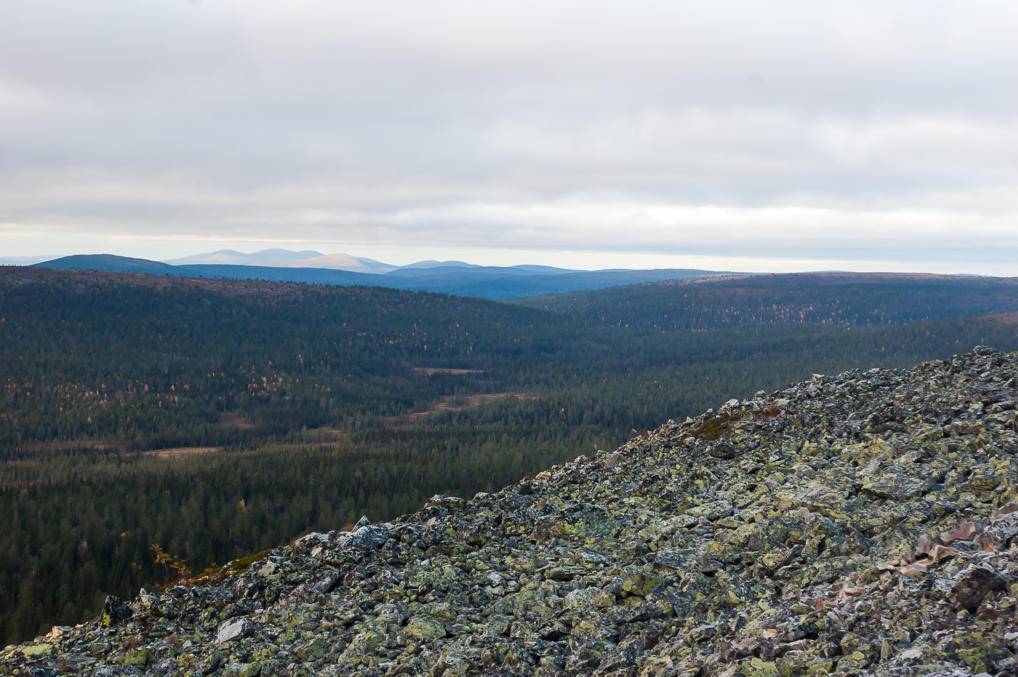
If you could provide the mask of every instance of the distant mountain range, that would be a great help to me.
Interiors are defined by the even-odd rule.
[[[35,264],[42,268],[144,273],[188,277],[259,280],[347,286],[376,286],[418,291],[427,291],[496,300],[598,289],[612,286],[713,276],[725,273],[693,269],[666,269],[644,270],[618,269],[589,271],[530,265],[501,267],[476,265],[457,261],[423,261],[404,266],[395,266],[370,259],[340,254],[326,255],[316,251],[293,251],[274,249],[249,254],[224,250],[163,262],[105,254],[67,256]]]
[[[229,249],[194,255],[182,258],[169,260],[165,262],[172,265],[237,265],[328,269],[367,273],[387,273],[399,267],[370,259],[357,257],[344,254],[332,254],[328,255],[312,250],[294,251],[282,249],[268,249],[248,254]]]

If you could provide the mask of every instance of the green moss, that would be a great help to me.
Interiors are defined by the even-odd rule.
[[[958,658],[975,673],[986,672],[998,660],[1005,657],[1008,652],[1002,647],[1006,644],[1000,636],[991,633],[977,632],[972,632],[957,636],[955,640],[958,647],[956,653]]]
[[[446,636],[446,631],[442,624],[435,620],[427,617],[419,616],[415,616],[409,620],[404,630],[406,635],[420,641],[426,641],[435,638],[440,638]]]
[[[267,549],[262,551],[231,562],[222,568],[222,572],[228,575],[239,574],[249,569],[252,564],[264,560],[273,549]]]
[[[759,658],[755,657],[750,660],[749,666],[743,666],[746,674],[752,677],[780,677],[781,674],[774,662],[766,662]]]
[[[727,413],[720,414],[708,419],[698,427],[687,432],[686,435],[697,438],[702,440],[711,441],[717,440],[721,435],[730,430],[732,422],[741,418],[742,414]]]
[[[637,567],[627,567],[623,574],[621,584],[621,591],[637,597],[645,597],[658,587],[664,582],[661,577]]]
[[[153,648],[145,647],[129,651],[124,655],[123,664],[127,666],[145,667],[151,660],[154,654]]]
[[[48,655],[54,651],[54,647],[50,644],[46,643],[42,643],[36,645],[26,646],[21,649],[22,653],[27,657],[35,657]]]
[[[324,637],[316,637],[309,642],[306,646],[296,649],[293,653],[303,661],[311,661],[322,658],[328,653],[328,644]]]

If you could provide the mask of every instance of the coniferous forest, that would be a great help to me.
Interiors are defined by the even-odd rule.
[[[107,592],[126,596],[176,577],[185,566],[193,573],[290,540],[306,531],[337,529],[365,515],[376,521],[417,509],[433,493],[466,495],[503,486],[557,462],[618,444],[639,431],[821,372],[912,364],[985,345],[1018,350],[1018,332],[1011,311],[1018,311],[1016,285],[1008,280],[906,276],[765,276],[708,282],[656,283],[505,303],[381,288],[341,287],[0,267],[0,517],[0,640],[23,639],[95,614]],[[154,555],[153,545],[180,564],[176,570]]]

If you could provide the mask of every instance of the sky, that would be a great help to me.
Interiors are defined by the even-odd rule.
[[[162,260],[225,248],[249,252],[272,247],[352,254],[402,265],[419,259],[454,259],[494,265],[537,263],[577,268],[693,267],[741,271],[890,270],[1018,275],[1018,3],[987,1],[718,2],[555,0],[386,2],[219,0],[3,0],[0,4],[0,258],[109,253]]]

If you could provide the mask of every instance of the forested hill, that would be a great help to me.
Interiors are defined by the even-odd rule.
[[[780,275],[761,275],[668,281],[557,295],[532,297],[513,301],[517,305],[554,311],[600,324],[634,328],[699,330],[758,323],[810,323],[852,325],[894,325],[917,321],[1005,312],[1018,309],[1018,278],[998,278],[875,273],[805,273]]]
[[[223,425],[222,416],[234,413],[275,434],[324,425],[346,425],[362,418],[401,415],[440,397],[460,392],[481,393],[522,379],[540,363],[553,359],[564,367],[578,356],[603,352],[571,318],[482,300],[380,288],[330,287],[245,281],[171,278],[137,274],[0,268],[0,334],[7,386],[0,421],[0,444],[13,445],[32,440],[89,438],[128,443],[134,447],[235,443],[253,434],[249,426]],[[421,377],[421,370],[459,370],[456,380]]]
[[[466,495],[503,486],[581,453],[613,448],[637,431],[808,377],[857,367],[900,366],[951,355],[981,343],[1018,350],[1014,316],[961,317],[909,322],[892,326],[795,321],[729,322],[723,307],[704,314],[707,329],[692,331],[605,321],[611,305],[583,317],[474,299],[377,288],[347,288],[135,274],[0,268],[0,516],[0,642],[28,638],[56,624],[73,624],[98,611],[107,592],[127,596],[175,576],[170,562],[195,571],[277,545],[309,529],[331,530],[367,515],[378,521],[417,509],[433,493]],[[927,316],[927,309],[906,310],[912,295],[868,295],[872,307],[887,316]],[[1006,310],[1001,297],[981,306],[972,294],[960,301],[950,290],[940,308],[967,315],[974,310]],[[626,307],[647,303],[644,286],[618,291],[633,295]],[[820,304],[825,288],[787,289],[808,298],[813,289]],[[651,319],[656,308],[647,306],[640,317]]]

